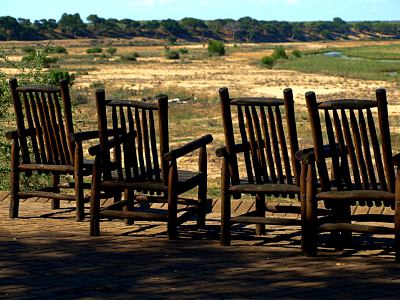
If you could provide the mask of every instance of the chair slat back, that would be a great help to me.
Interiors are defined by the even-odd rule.
[[[284,94],[284,99],[268,98],[243,98],[231,99],[226,88],[219,89],[226,145],[230,158],[229,164],[232,184],[239,184],[241,176],[246,175],[249,183],[261,184],[266,183],[279,183],[298,184],[300,166],[294,155],[298,150],[297,132],[294,116],[294,103],[291,89],[285,89]],[[285,110],[286,127],[284,123],[281,110]],[[237,146],[238,143],[243,145],[240,150]]]
[[[315,94],[311,92],[307,93],[306,97],[312,131],[315,155],[322,190],[329,190],[334,186],[339,190],[352,190],[356,189],[369,190],[380,190],[394,192],[394,185],[395,179],[390,136],[386,94],[385,90],[381,89],[376,91],[376,100],[346,99],[317,103]],[[360,201],[360,205],[381,205],[381,201],[370,202]],[[329,160],[323,145],[329,145]],[[330,167],[332,176],[328,176]]]
[[[112,161],[118,164],[117,172],[120,179],[147,181],[154,181],[167,182],[167,172],[162,172],[169,167],[163,158],[165,153],[169,152],[168,139],[168,100],[166,96],[160,96],[156,103],[148,103],[140,101],[124,100],[105,100],[105,90],[101,89],[96,91],[96,100],[98,112],[99,132],[100,144],[104,144],[113,138],[117,139],[119,135],[123,134],[136,133],[136,138],[132,137],[129,141],[114,149],[111,156],[106,150],[104,159],[109,162]]]
[[[72,120],[71,103],[67,81],[62,81],[60,87],[44,86],[19,86],[16,79],[12,78],[9,83],[20,140],[20,145],[24,164],[34,162],[40,164],[73,165],[74,156],[74,145],[71,141],[70,134],[74,132]]]

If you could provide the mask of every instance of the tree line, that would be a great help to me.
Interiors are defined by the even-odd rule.
[[[196,42],[200,42],[210,39],[236,42],[260,42],[305,41],[347,39],[353,36],[361,38],[383,39],[390,38],[400,38],[400,21],[367,21],[347,22],[338,17],[330,21],[311,21],[303,22],[269,21],[257,20],[250,17],[244,17],[237,20],[227,19],[204,20],[193,18],[184,18],[180,20],[171,19],[139,21],[128,19],[102,18],[95,14],[89,15],[84,22],[78,13],[72,14],[64,13],[58,22],[54,19],[40,19],[32,22],[28,19],[5,16],[0,17],[0,40],[32,40],[55,39],[86,37],[94,38],[101,37],[109,37],[130,38],[139,36],[157,38],[178,39]]]

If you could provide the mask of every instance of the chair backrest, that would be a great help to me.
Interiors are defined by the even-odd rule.
[[[96,100],[98,119],[100,145],[101,145],[121,134],[136,132],[136,138],[130,139],[127,143],[123,143],[120,147],[116,147],[113,153],[114,158],[105,157],[106,160],[112,160],[118,164],[118,177],[134,180],[146,180],[153,181],[168,182],[168,164],[165,160],[163,155],[169,151],[168,113],[168,99],[166,95],[159,96],[156,103],[149,103],[141,101],[121,100],[106,100],[103,88],[96,91]]]
[[[74,145],[71,141],[70,134],[74,132],[73,126],[71,106],[68,84],[66,80],[60,81],[60,87],[32,85],[18,86],[17,79],[11,78],[9,83],[20,140],[20,147],[24,163],[31,163],[33,159],[37,164],[73,165],[74,157]]]
[[[367,189],[380,190],[394,192],[395,186],[395,176],[392,158],[392,151],[389,126],[386,91],[379,88],[376,92],[376,100],[346,99],[334,100],[318,103],[314,92],[306,92],[306,99],[312,133],[316,163],[318,170],[321,188],[325,191],[330,190],[334,184],[338,190]],[[324,145],[329,145],[329,151],[324,150]],[[362,200],[359,204],[366,204]],[[329,177],[329,168],[332,175]],[[380,205],[379,200],[375,205]],[[373,205],[371,201],[367,205]]]
[[[230,99],[227,88],[220,88],[219,93],[220,97],[226,147],[230,157],[229,164],[232,184],[239,184],[241,174],[246,174],[249,183],[278,183],[299,184],[300,165],[294,155],[298,150],[298,144],[292,89],[284,89],[284,99],[268,98],[244,98]],[[285,111],[286,127],[286,135],[281,111],[283,107]],[[239,170],[243,164],[245,169]],[[242,144],[239,148],[236,144]],[[243,163],[237,162],[243,159]]]

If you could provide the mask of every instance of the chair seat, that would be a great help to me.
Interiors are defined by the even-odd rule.
[[[339,191],[335,190],[337,191],[332,191],[320,192],[316,194],[316,200],[322,200],[353,201],[368,200],[373,201],[395,201],[395,194],[386,191],[372,190],[361,190],[343,191]]]
[[[119,179],[116,176],[109,180],[104,180],[101,186],[110,188],[114,187],[127,188],[138,190],[146,190],[160,192],[164,192],[168,191],[168,185],[163,183],[161,180],[152,179],[125,179],[127,178]],[[199,172],[195,172],[186,170],[179,170],[178,173],[178,184],[177,182],[179,193],[187,191],[198,185],[203,173]],[[162,178],[162,173],[160,173],[160,178]]]
[[[229,188],[229,191],[233,192],[246,193],[253,193],[257,192],[266,193],[299,193],[300,190],[298,186],[294,185],[286,184],[273,184],[269,183],[261,184],[250,184],[246,184],[234,185]]]

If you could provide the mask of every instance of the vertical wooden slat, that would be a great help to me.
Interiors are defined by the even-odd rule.
[[[333,112],[334,121],[334,125],[335,129],[337,142],[339,147],[340,160],[341,164],[341,169],[340,170],[343,177],[343,179],[347,189],[351,188],[352,184],[349,167],[348,157],[347,154],[347,150],[344,139],[341,122],[338,113],[336,109],[334,109]]]
[[[280,183],[284,183],[284,179],[282,165],[282,161],[281,161],[278,141],[276,125],[275,120],[272,109],[271,107],[268,107],[268,122],[269,120],[270,129],[272,144],[275,167],[277,171],[279,182]]]
[[[224,132],[226,149],[230,157],[228,165],[230,171],[232,183],[234,185],[239,184],[239,176],[238,163],[235,149],[235,143],[233,127],[232,120],[232,114],[231,110],[230,99],[228,90],[226,87],[219,89],[220,102],[221,106],[221,110]]]
[[[277,182],[277,179],[275,171],[274,162],[272,154],[272,148],[270,135],[269,131],[268,124],[264,107],[260,107],[260,112],[264,141],[266,154],[268,166],[271,179],[272,182],[275,183]]]
[[[61,139],[60,127],[56,116],[55,102],[58,102],[58,95],[53,93],[50,93],[46,96],[48,96],[48,102],[50,117],[51,124],[53,129],[54,142],[56,153],[56,157],[57,157],[60,164],[66,164],[66,157],[64,156],[62,144]]]
[[[64,125],[64,119],[62,115],[62,111],[61,106],[59,101],[55,101],[55,104],[57,119],[59,126],[60,136],[62,147],[63,154],[66,160],[66,164],[71,165],[72,161],[70,157],[68,142],[69,137],[67,137],[68,134]],[[52,97],[56,97],[56,92]]]
[[[22,158],[24,163],[30,163],[30,159],[25,132],[25,128],[23,112],[21,101],[19,94],[16,90],[17,86],[18,86],[17,79],[12,77],[9,81],[9,85],[12,99],[15,113],[16,114],[16,118],[17,128],[19,133],[20,143],[20,147],[22,154]]]
[[[147,111],[143,109],[142,112],[142,121],[143,139],[145,156],[147,173],[147,179],[149,180],[153,180],[153,169],[151,157],[150,147],[149,130],[148,120],[147,115]]]
[[[145,178],[145,167],[143,153],[143,136],[141,124],[139,109],[135,107],[135,118],[137,137],[137,148],[139,165],[140,173],[140,178]]]
[[[359,169],[356,158],[354,145],[353,144],[352,137],[348,120],[345,111],[342,109],[341,111],[342,125],[345,140],[347,147],[347,152],[350,158],[350,160],[352,168],[353,177],[356,189],[360,189],[361,187],[361,181],[360,176]]]
[[[99,163],[98,167],[100,168],[100,162],[102,162],[104,166],[110,166],[110,158],[109,151],[104,149],[104,145],[108,142],[108,132],[106,106],[105,93],[104,89],[97,89],[95,93],[96,93],[96,104],[98,125],[99,137],[100,146],[102,150],[103,157],[97,156],[96,155],[96,159]],[[101,181],[101,172],[104,172],[103,179],[107,179],[111,178],[111,169],[105,169],[100,171],[97,180]],[[101,187],[99,186],[96,188],[98,189]],[[92,196],[91,198],[91,204],[92,202]],[[100,192],[96,190],[95,192]],[[92,192],[93,194],[93,187]]]
[[[25,109],[25,113],[27,121],[28,128],[30,129],[32,134],[33,134],[33,130],[34,128],[36,134],[31,136],[31,140],[33,153],[34,154],[36,163],[41,163],[47,161],[45,160],[43,162],[42,158],[45,159],[44,147],[43,141],[41,135],[42,137],[42,131],[40,125],[41,124],[37,121],[38,119],[36,112],[35,107],[34,101],[29,101],[27,96],[25,92],[22,94]],[[40,152],[38,146],[38,141],[43,152],[43,156],[40,156]],[[37,123],[39,127],[35,126]],[[35,125],[34,123],[35,120]]]
[[[74,142],[72,142],[71,138],[71,134],[75,133],[74,132],[72,113],[72,108],[70,96],[69,91],[69,84],[68,80],[65,79],[60,81],[61,92],[61,96],[64,108],[64,119],[66,134],[66,138],[67,140],[71,164],[74,160],[75,146]]]
[[[160,174],[160,170],[158,154],[156,139],[156,132],[154,119],[154,115],[152,110],[149,110],[149,125],[150,141],[152,157],[154,175],[156,180],[160,180],[161,179]]]
[[[51,157],[51,151],[47,142],[48,138],[48,133],[46,127],[46,118],[44,114],[45,107],[44,109],[43,104],[39,99],[35,100],[35,98],[31,92],[28,96],[28,100],[31,104],[35,103],[37,109],[38,117],[39,118],[35,118],[35,126],[40,129],[40,135],[37,135],[39,145],[40,145],[41,154],[42,162],[53,162],[53,159]]]
[[[284,95],[285,115],[286,119],[287,131],[287,137],[289,141],[290,145],[290,149],[292,166],[296,184],[298,187],[300,184],[300,176],[301,168],[300,161],[296,159],[295,154],[299,150],[298,141],[296,121],[294,107],[293,93],[291,88],[286,88],[283,93]]]
[[[395,176],[393,164],[392,159],[392,148],[391,143],[389,122],[388,115],[387,102],[386,91],[383,89],[377,89],[376,92],[376,97],[378,105],[378,115],[380,127],[381,139],[382,151],[384,164],[385,174],[387,179],[388,187],[388,191],[394,193],[395,185]]]
[[[121,149],[120,146],[118,146],[114,148],[114,159],[118,166],[117,170],[118,178],[121,179],[123,178],[122,161]],[[112,113],[112,126],[114,134],[114,138],[117,139],[119,134],[118,117],[117,107],[116,106],[112,106],[111,111],[112,109],[111,115]]]
[[[130,147],[130,155],[131,157],[130,162],[133,170],[133,174],[135,178],[139,178],[139,172],[137,155],[136,144],[135,139],[133,139],[129,141]],[[128,111],[129,133],[130,131],[131,133],[135,131],[135,125],[133,116],[132,112],[132,108],[129,108]]]
[[[322,132],[319,113],[318,112],[318,106],[314,92],[307,92],[305,96],[307,105],[312,136],[314,147],[315,158],[317,165],[320,177],[320,183],[322,191],[326,191],[330,189],[329,177],[325,159],[325,156],[323,152],[323,147]]]
[[[324,110],[325,117],[325,121],[328,139],[329,145],[331,151],[332,157],[332,162],[333,170],[338,190],[342,190],[342,185],[341,174],[338,155],[336,147],[335,137],[332,124],[332,121],[328,110]]]
[[[244,147],[248,147],[250,148],[248,140],[245,126],[244,117],[243,111],[241,106],[238,106],[237,108],[239,127],[239,129],[241,137],[242,143]],[[252,168],[250,156],[248,151],[245,150],[243,153],[244,155],[245,162],[248,180],[249,183],[254,183],[254,180]]]
[[[361,171],[361,173],[363,189],[369,189],[369,179],[366,167],[366,162],[365,162],[363,150],[361,144],[361,138],[359,129],[359,125],[356,119],[356,117],[353,109],[351,109],[349,113],[350,115],[350,120],[352,128],[354,144],[355,144],[356,154],[357,159],[359,167]]]
[[[371,140],[372,147],[374,152],[375,164],[377,170],[379,182],[380,182],[380,189],[384,191],[387,191],[387,185],[382,159],[380,147],[377,135],[375,123],[370,109],[368,109],[367,112],[367,118],[369,133]]]
[[[52,159],[51,161],[56,164],[59,164],[59,160],[57,152],[57,148],[55,136],[55,130],[54,130],[51,118],[50,111],[50,105],[51,99],[47,98],[50,96],[46,93],[42,92],[41,93],[35,92],[35,96],[38,102],[40,97],[43,106],[44,112],[45,121],[46,125],[46,129],[48,133],[46,142],[50,147],[51,151]]]
[[[283,159],[285,170],[286,182],[289,184],[293,184],[293,181],[291,172],[291,168],[289,158],[289,153],[287,147],[286,140],[284,132],[282,119],[279,105],[275,107],[276,124],[278,135],[281,153],[281,156]]]
[[[256,106],[255,108],[253,105],[252,109],[251,114],[252,112],[252,117],[256,134],[256,141],[258,149],[258,158],[260,163],[262,178],[262,182],[267,182],[269,181],[267,169],[266,160],[263,148],[264,146],[262,132],[261,134],[260,118],[257,112]],[[261,109],[261,107],[258,108]]]
[[[160,155],[161,165],[163,177],[163,184],[167,184],[168,180],[169,164],[164,158],[164,154],[169,153],[169,133],[168,122],[169,118],[168,109],[168,96],[164,95],[159,96],[157,101],[158,107],[158,113],[159,129],[160,137],[159,135],[160,151]]]
[[[257,149],[257,145],[255,140],[255,136],[252,119],[249,108],[248,106],[245,106],[245,119],[248,135],[248,137],[250,145],[251,155],[256,183],[261,183],[261,176],[259,163],[258,158]]]
[[[124,169],[125,173],[125,177],[127,180],[132,178],[131,177],[131,173],[130,164],[131,166],[130,159],[131,159],[130,155],[129,142],[124,142],[122,146],[123,150]],[[119,115],[120,127],[121,131],[123,134],[127,134],[127,130],[126,119],[124,109],[129,109],[125,106],[120,106],[119,109]]]
[[[360,108],[359,113],[359,123],[361,138],[361,140],[364,151],[365,160],[367,168],[369,179],[372,189],[376,190],[377,189],[377,185],[375,173],[374,168],[372,162],[372,157],[371,155],[369,139],[364,115],[363,111]]]

